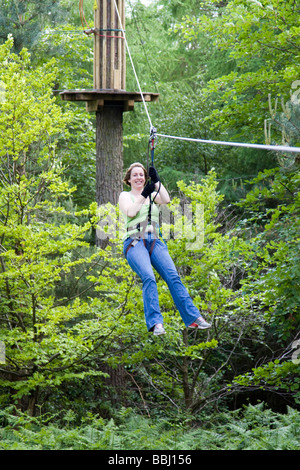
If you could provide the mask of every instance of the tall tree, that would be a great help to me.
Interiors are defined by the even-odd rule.
[[[235,130],[236,135],[250,140],[254,139],[259,141],[263,140],[264,120],[268,113],[268,95],[271,94],[273,98],[289,99],[292,83],[299,78],[299,50],[300,46],[298,30],[299,12],[299,3],[292,0],[285,1],[269,0],[256,1],[234,0],[220,10],[218,15],[202,15],[186,17],[182,25],[182,33],[187,41],[194,41],[197,36],[200,41],[203,35],[209,34],[216,47],[223,51],[227,51],[228,59],[236,63],[236,69],[230,73],[222,74],[209,82],[206,92],[214,97],[215,105],[209,117],[213,124],[213,128],[221,128],[228,131]]]
[[[61,0],[47,0],[43,1],[35,0],[3,0],[1,3],[0,18],[0,37],[2,42],[7,39],[8,34],[12,34],[14,38],[14,48],[16,52],[20,52],[23,47],[30,49],[39,39],[40,34],[46,25],[54,25],[64,21],[66,5],[61,6]]]
[[[57,137],[63,132],[66,138],[66,127],[73,115],[69,112],[63,113],[52,95],[52,88],[57,72],[53,61],[32,70],[29,52],[23,50],[17,55],[10,52],[14,41],[10,38],[0,49],[0,78],[5,91],[0,106],[0,172],[1,176],[0,185],[0,337],[6,348],[6,363],[0,368],[0,379],[2,387],[19,400],[33,414],[40,390],[87,372],[81,360],[87,353],[85,342],[78,331],[77,322],[86,308],[77,301],[65,299],[57,300],[56,286],[72,269],[90,261],[97,256],[87,252],[85,257],[71,256],[72,250],[89,246],[83,239],[91,223],[77,224],[75,214],[66,210],[66,203],[74,190],[64,179],[63,168],[56,154]],[[74,329],[65,327],[65,321],[72,322]],[[93,335],[92,331],[87,335],[90,342]],[[76,373],[71,372],[76,362]]]

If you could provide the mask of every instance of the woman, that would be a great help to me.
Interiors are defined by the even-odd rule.
[[[124,253],[130,266],[142,280],[145,319],[148,331],[153,331],[154,336],[165,334],[162,315],[159,306],[157,286],[152,266],[161,276],[167,284],[177,308],[186,327],[203,329],[210,328],[210,324],[205,321],[193,303],[179,276],[165,244],[157,238],[156,227],[159,222],[159,211],[157,205],[168,204],[170,200],[168,192],[160,181],[158,174],[154,167],[150,167],[149,174],[151,181],[146,184],[148,177],[147,172],[143,165],[137,162],[132,164],[126,172],[124,181],[132,190],[122,192],[119,197],[119,206],[125,217],[127,232],[124,241]]]

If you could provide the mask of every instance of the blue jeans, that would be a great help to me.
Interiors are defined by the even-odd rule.
[[[183,284],[172,260],[170,256],[166,245],[157,238],[150,258],[149,251],[154,239],[152,233],[146,233],[145,237],[146,247],[143,240],[139,240],[137,244],[129,249],[127,253],[127,260],[130,266],[133,270],[142,280],[144,309],[145,318],[148,332],[158,323],[163,323],[163,318],[160,311],[157,287],[154,273],[152,267],[152,265],[167,284],[175,304],[181,316],[185,326],[189,326],[200,314]],[[124,242],[123,250],[125,255],[128,247],[132,240],[131,238],[127,238]]]

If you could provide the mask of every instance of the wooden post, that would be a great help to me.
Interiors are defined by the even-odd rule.
[[[122,26],[125,31],[125,0],[95,0],[94,27],[88,32],[94,34],[94,56],[93,89],[77,90],[66,90],[60,93],[62,99],[68,101],[86,101],[87,112],[96,112],[96,199],[98,206],[108,203],[117,204],[119,194],[123,188],[122,180],[123,174],[123,112],[132,111],[136,102],[143,101],[140,93],[126,91],[126,48]],[[146,102],[158,101],[159,94],[144,92],[143,97]],[[101,240],[97,239],[96,244],[102,245]]]
[[[94,18],[95,29],[94,36],[94,89],[120,91],[125,89],[126,68],[125,63],[125,42],[121,28],[125,23],[125,7],[124,0],[116,0],[117,6],[122,24],[120,24],[114,0],[97,0],[97,7]],[[96,111],[96,199],[98,206],[111,202],[113,204],[117,204],[119,195],[123,187],[122,179],[123,171],[123,106],[112,102],[108,105],[98,107]],[[96,238],[96,244],[102,246],[104,242]]]
[[[126,52],[125,43],[121,27],[125,28],[125,5],[124,0],[101,0],[97,0],[97,9],[95,9],[94,20],[95,27],[94,40],[94,89],[121,90],[125,91],[126,85]],[[119,21],[118,11],[121,19],[121,25]],[[115,1],[116,1],[118,13],[115,7]]]

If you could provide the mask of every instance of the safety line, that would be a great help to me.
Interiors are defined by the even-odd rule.
[[[88,35],[95,34],[100,37],[109,38],[120,39],[124,40],[124,37],[122,36],[118,36],[106,35],[100,34],[96,31],[101,31],[100,29],[92,28],[87,29],[89,30],[84,30],[83,32]],[[120,29],[119,31],[121,31]]]
[[[82,34],[82,29],[78,30],[51,30],[53,31],[47,30],[45,30],[41,33],[46,35],[49,34],[70,34],[68,33],[75,34]]]
[[[287,152],[300,153],[300,147],[291,147],[279,145],[271,145],[257,144],[234,142],[220,141],[191,138],[182,137],[169,135],[156,133],[156,129],[154,129],[143,94],[133,61],[122,22],[116,1],[114,0],[114,3],[120,25],[120,29],[123,35],[126,47],[135,77],[139,90],[144,107],[150,126],[150,135],[155,131],[155,136],[160,137],[174,139],[178,140],[196,142],[201,143],[221,145],[237,147],[255,148],[260,149],[267,150],[271,150],[279,152]],[[87,25],[87,23],[83,11],[83,0],[80,0],[79,4],[80,10],[80,14],[83,26],[83,18]]]
[[[86,20],[83,9],[83,0],[80,0],[79,3],[79,10],[82,26],[84,29],[84,25],[83,23],[84,21],[86,25],[89,29],[89,26]]]
[[[114,2],[116,10],[120,25],[120,28],[122,31],[125,42],[126,47],[128,54],[133,70],[137,83],[142,100],[147,116],[150,126],[150,132],[153,127],[152,123],[147,107],[141,87],[139,81],[134,65],[130,51],[123,26],[118,8],[116,2],[116,0],[114,0]]]
[[[267,150],[271,150],[285,152],[291,152],[300,153],[300,147],[295,147],[270,145],[258,144],[245,143],[233,142],[221,141],[207,140],[192,138],[180,137],[157,133],[156,135],[159,137],[188,141],[203,143],[232,146],[239,147],[244,147],[262,149]]]
[[[241,147],[255,148],[259,149],[280,151],[281,152],[295,152],[300,153],[300,148],[295,147],[281,146],[266,145],[260,144],[253,144],[233,142],[219,141],[198,139],[181,137],[173,136],[164,134],[160,134],[156,133],[156,136],[186,141],[190,141],[203,143]],[[154,128],[146,105],[139,81],[134,65],[122,23],[116,2],[116,0],[114,0],[116,11],[119,19],[120,25],[124,38],[127,50],[131,63],[133,70],[139,89],[147,116],[149,121],[150,127],[150,134]]]

